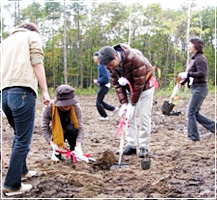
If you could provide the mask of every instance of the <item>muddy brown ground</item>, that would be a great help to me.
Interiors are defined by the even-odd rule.
[[[38,170],[37,176],[23,182],[30,183],[34,186],[29,193],[15,196],[14,198],[99,198],[169,198],[215,198],[215,136],[199,125],[201,141],[194,143],[190,143],[183,140],[187,137],[185,113],[189,97],[180,98],[173,110],[177,110],[181,111],[181,115],[177,116],[166,116],[162,114],[161,109],[163,103],[167,96],[155,96],[155,101],[152,113],[152,129],[150,150],[151,166],[150,170],[143,170],[138,155],[130,156],[124,156],[122,163],[129,164],[127,168],[122,167],[114,170],[109,170],[105,167],[101,167],[91,164],[80,162],[73,164],[71,160],[65,158],[60,163],[52,164],[50,160],[52,149],[45,141],[41,134],[40,127],[42,111],[43,106],[40,99],[38,99],[34,134],[33,135],[31,149],[28,156],[27,162],[30,170]],[[83,96],[78,96],[83,110],[84,123],[86,132],[85,140],[82,146],[84,153],[89,154],[98,161],[102,158],[104,152],[110,151],[115,152],[119,147],[120,138],[115,135],[120,118],[118,114],[110,117],[110,121],[101,122],[97,120],[98,114],[95,105],[95,101],[96,95]],[[13,136],[13,132],[8,124],[6,119],[3,119],[2,134],[2,142],[3,146],[2,159],[2,179],[4,180],[10,156]],[[201,112],[213,120],[215,116],[215,107],[214,94],[209,94],[202,106]],[[115,94],[108,94],[105,100],[109,103],[118,106],[119,104]],[[115,163],[119,159],[115,154]],[[109,115],[113,114],[108,112]]]

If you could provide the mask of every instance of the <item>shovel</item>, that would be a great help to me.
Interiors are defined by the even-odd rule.
[[[110,170],[115,169],[119,167],[128,167],[128,164],[122,164],[123,149],[124,147],[124,138],[126,129],[128,126],[128,121],[126,118],[125,120],[123,116],[122,119],[120,123],[119,122],[119,127],[117,132],[120,132],[121,136],[120,134],[120,142],[119,151],[118,164],[113,164],[110,168]],[[125,126],[125,131],[123,131],[123,126]],[[117,136],[117,133],[116,134]]]
[[[119,153],[118,164],[119,168],[121,165],[123,152],[124,142],[124,135],[122,132],[120,142]]]
[[[163,105],[162,108],[162,113],[165,115],[170,115],[170,114],[173,109],[174,106],[176,106],[172,103],[173,99],[177,93],[178,93],[180,89],[179,84],[177,84],[174,88],[171,96],[169,101],[165,100]]]

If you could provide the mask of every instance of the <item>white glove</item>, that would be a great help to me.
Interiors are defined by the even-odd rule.
[[[119,110],[119,116],[121,116],[121,117],[126,114],[127,110],[128,104],[124,103],[126,104],[122,104],[121,108]]]
[[[189,80],[189,85],[193,85],[192,84],[194,80],[194,78],[190,77]]]
[[[57,151],[57,150],[61,151],[62,149],[57,146],[59,145],[54,144],[53,141],[50,141],[50,144],[53,150],[52,153],[51,159],[54,163],[55,162],[59,161],[59,158],[55,156],[58,155],[59,155],[59,153],[55,151]]]
[[[129,103],[127,108],[126,117],[128,120],[132,119],[134,117],[135,111],[135,106],[134,106],[130,103]]]
[[[88,161],[88,157],[84,156],[82,151],[81,146],[75,146],[75,148],[74,153],[77,161],[85,161],[87,164],[89,160]]]
[[[180,72],[178,76],[182,79],[188,78],[187,77],[187,72],[181,72],[181,74]]]
[[[62,149],[58,147],[58,145],[53,143],[53,141],[50,141],[51,146],[53,150],[54,151],[58,150],[61,151]]]
[[[76,153],[80,154],[78,155],[83,155],[83,153],[81,147],[82,146],[75,146],[75,149]]]
[[[110,88],[111,84],[112,83],[108,83],[104,85],[108,88]]]
[[[128,84],[128,80],[126,78],[122,77],[118,79],[118,83],[123,86],[127,85]]]

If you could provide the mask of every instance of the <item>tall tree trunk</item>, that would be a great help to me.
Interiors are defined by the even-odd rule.
[[[80,13],[78,10],[77,21],[77,28],[78,32],[77,36],[78,46],[79,57],[80,65],[80,86],[83,90],[83,72],[84,74],[83,69],[83,62],[81,56],[81,51],[82,51],[81,47],[80,32],[80,22],[79,15],[80,17]]]
[[[132,9],[130,4],[130,14],[129,19],[130,17],[129,21],[130,20],[129,25],[129,29],[128,42],[129,47],[131,44],[131,37],[132,31],[131,33],[132,19]]]
[[[52,61],[53,75],[53,87],[55,90],[56,86],[55,81],[56,83],[55,76],[55,71],[56,71],[55,67],[54,52],[54,27],[53,29],[54,25],[54,18],[52,21]]]
[[[188,7],[187,22],[187,26],[186,41],[186,46],[188,47],[189,38],[190,32],[190,28],[191,14],[191,3],[193,2],[189,1],[188,3]],[[187,54],[186,67],[186,71],[188,70],[189,62],[189,56],[190,58],[189,52],[187,47]],[[184,93],[187,91],[187,83],[185,86]]]
[[[14,3],[15,8],[13,9],[15,9],[14,18],[14,25],[16,28],[17,22],[17,2]]]
[[[17,5],[17,15],[18,13],[17,20],[17,24],[20,24],[21,23],[20,16],[20,2],[18,0]]]
[[[165,68],[165,73],[164,82],[164,86],[167,86],[168,77],[169,71],[169,55],[170,45],[170,41],[168,37],[167,40],[167,44],[168,44],[166,57]]]
[[[191,1],[189,1],[188,6],[187,22],[187,26],[186,41],[186,46],[188,46],[190,31],[190,25],[191,11]],[[186,70],[187,70],[189,62],[189,56],[188,47],[187,49],[187,55],[186,66]]]
[[[66,42],[66,15],[65,0],[64,3],[64,83],[67,84],[68,84],[67,73],[67,57]]]
[[[91,65],[90,72],[90,80],[89,84],[91,84],[88,86],[92,87],[93,83],[93,62],[92,60],[93,60],[91,56],[91,60],[90,63],[92,63]],[[92,49],[91,52],[93,52]]]

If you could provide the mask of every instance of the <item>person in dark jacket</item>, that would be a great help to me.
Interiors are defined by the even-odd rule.
[[[151,125],[151,114],[153,99],[154,89],[154,85],[151,84],[153,77],[153,73],[152,66],[149,62],[139,50],[131,48],[125,44],[119,44],[113,47],[105,46],[99,51],[99,55],[100,63],[106,65],[110,72],[114,87],[118,96],[119,100],[122,105],[119,112],[120,117],[124,115],[128,120],[129,124],[126,131],[126,137],[127,143],[123,153],[125,155],[129,155],[136,154],[137,140],[137,127],[135,117],[135,110],[137,106],[138,108],[140,123],[139,135],[138,137],[140,150],[139,157],[143,159],[148,152],[150,143]]]
[[[207,79],[208,73],[208,63],[206,58],[203,54],[203,51],[204,45],[203,41],[197,38],[192,38],[189,42],[188,49],[189,51],[192,55],[191,62],[186,72],[183,72],[179,73],[179,77],[183,79],[182,85],[183,85],[187,82],[189,83],[188,84],[191,89],[191,93],[192,95],[188,105],[187,116],[188,120],[187,122],[188,132],[188,136],[187,140],[192,141],[199,141],[200,139],[196,122],[198,122],[213,133],[215,132],[215,122],[207,118],[199,113],[202,103],[206,97],[208,93]]]
[[[111,84],[110,83],[110,76],[108,71],[105,65],[102,65],[99,63],[98,52],[95,52],[93,56],[93,59],[96,64],[97,62],[98,72],[98,79],[94,79],[93,82],[96,84],[98,84],[98,90],[96,104],[97,109],[100,115],[100,116],[98,119],[102,121],[107,120],[109,120],[109,118],[105,110],[114,111],[114,112],[118,110],[118,107],[115,107],[109,104],[104,101],[105,96],[108,92]]]

